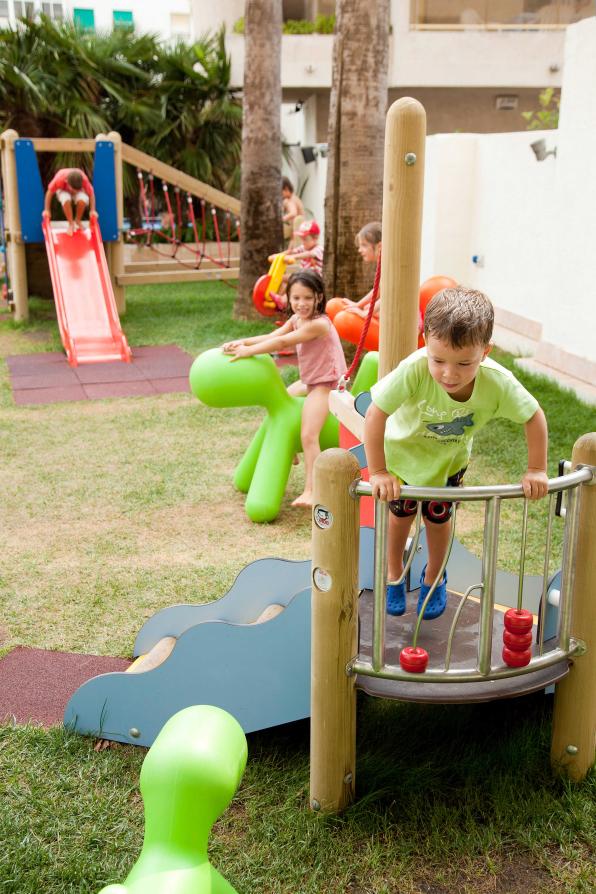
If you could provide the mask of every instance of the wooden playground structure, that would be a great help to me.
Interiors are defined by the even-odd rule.
[[[211,280],[234,280],[238,278],[239,251],[238,242],[228,243],[226,253],[222,252],[220,243],[176,241],[169,253],[153,251],[149,239],[137,244],[127,243],[124,222],[123,165],[128,164],[135,168],[139,177],[145,174],[160,180],[185,196],[185,205],[195,199],[210,206],[211,215],[217,210],[238,219],[240,214],[240,201],[123,142],[119,133],[99,134],[93,139],[41,138],[21,139],[16,131],[8,130],[0,134],[1,167],[4,203],[4,228],[6,244],[6,261],[10,283],[10,302],[16,321],[28,319],[28,268],[31,264],[26,248],[34,241],[43,241],[27,235],[23,219],[30,211],[23,207],[24,184],[19,182],[17,155],[23,143],[28,143],[34,153],[96,153],[97,146],[113,145],[116,230],[108,240],[102,228],[102,235],[106,243],[108,265],[118,312],[125,311],[125,289],[126,285],[174,282],[197,282]]]
[[[483,553],[473,578],[460,586],[462,599],[446,637],[438,638],[446,650],[444,662],[437,663],[432,638],[431,662],[423,674],[404,671],[396,657],[395,637],[401,637],[401,646],[411,643],[411,631],[400,619],[387,619],[385,612],[387,504],[377,502],[375,509],[374,581],[371,611],[366,619],[358,583],[360,514],[358,497],[370,495],[370,485],[362,479],[357,456],[337,448],[324,452],[315,463],[312,539],[311,664],[311,759],[310,804],[313,810],[338,812],[354,801],[356,770],[356,688],[382,697],[436,703],[477,701],[511,697],[556,684],[551,751],[552,768],[578,781],[584,777],[594,762],[596,737],[596,486],[596,432],[577,440],[567,475],[549,481],[549,517],[542,582],[538,603],[539,624],[528,665],[517,669],[503,664],[493,630],[502,614],[497,563],[500,500],[524,496],[520,484],[458,489],[457,499],[483,499],[486,505]],[[405,97],[392,105],[388,113],[385,144],[379,376],[385,375],[416,348],[426,116],[419,102]],[[565,491],[566,500],[563,562],[557,590],[548,578],[551,527],[557,493]],[[453,658],[461,636],[457,619],[476,591],[477,628],[470,666],[463,666]],[[332,392],[330,405],[344,428],[362,441],[363,421],[349,392]],[[448,488],[402,487],[403,498],[453,500]],[[510,604],[522,609],[527,511],[526,501],[521,541],[519,579]],[[418,559],[418,526],[407,558],[406,569]],[[550,609],[553,629],[544,633]],[[423,638],[437,623],[433,621],[423,628]]]

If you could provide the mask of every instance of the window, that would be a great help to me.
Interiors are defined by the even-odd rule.
[[[1,0],[0,5],[0,18],[8,18],[9,13],[8,4],[8,0]]]
[[[22,0],[15,0],[14,5],[14,14],[16,18],[22,18],[33,19],[35,13],[34,4],[33,2],[22,2]]]
[[[84,30],[94,30],[95,25],[94,18],[94,12],[92,9],[82,8],[73,8],[73,18],[75,25]]]
[[[130,11],[119,11],[113,10],[113,23],[114,27],[125,28],[134,28],[133,13]]]
[[[55,3],[45,2],[41,4],[41,10],[43,14],[49,18],[56,20],[62,20],[63,14],[62,3]]]
[[[170,13],[170,29],[172,37],[181,39],[190,38],[191,29],[190,28],[191,22],[189,14],[177,13]]]

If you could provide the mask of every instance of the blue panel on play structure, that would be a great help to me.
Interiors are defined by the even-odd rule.
[[[43,243],[42,222],[42,215],[44,204],[44,192],[36,154],[32,140],[26,139],[18,139],[14,142],[17,176],[17,182],[22,239],[25,243]]]
[[[115,170],[114,161],[114,144],[109,141],[98,140],[96,143],[93,176],[93,184],[101,233],[104,242],[117,241],[118,237],[118,223],[116,197]]]

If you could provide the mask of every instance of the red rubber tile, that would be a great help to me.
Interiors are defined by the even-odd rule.
[[[28,375],[13,375],[11,379],[13,391],[28,389],[35,389],[56,387],[66,385],[79,385],[80,383],[73,370],[68,367],[58,366],[41,371],[36,374]]]
[[[173,378],[188,375],[193,361],[167,360],[159,360],[155,362],[151,360],[139,360],[136,365],[138,369],[142,370],[145,376],[149,378]]]
[[[188,375],[180,377],[175,377],[160,379],[151,379],[151,383],[157,393],[177,393],[182,392],[186,393],[190,392],[190,388]]]
[[[33,374],[33,372],[37,372],[39,367],[45,367],[67,362],[64,354],[60,352],[51,352],[22,355],[16,355],[8,356],[6,360],[9,370],[14,371],[19,370],[19,374]]]
[[[119,382],[129,382],[142,380],[147,378],[143,370],[138,367],[134,362],[130,363],[120,362],[107,362],[81,365],[75,368],[74,372],[79,382],[83,385]]]
[[[86,364],[73,368],[69,366],[63,353],[56,352],[14,356],[7,358],[15,402],[19,405],[45,404],[63,401],[148,396],[157,394],[189,392],[188,374],[193,361],[192,357],[176,345],[139,346],[133,349],[133,363],[114,361],[104,363]]]
[[[87,396],[84,391],[83,386],[81,384],[68,386],[28,389],[17,390],[13,392],[14,400],[17,405],[39,405],[71,401],[84,400]]]
[[[142,380],[138,381],[118,382],[91,383],[82,386],[86,397],[90,399],[100,399],[130,397],[145,396],[153,396],[157,393],[153,387],[151,382],[147,380]]]
[[[87,680],[99,674],[125,670],[131,663],[124,659],[80,654],[56,652],[22,647],[17,647],[0,660],[0,723],[11,719],[20,724],[31,722],[47,727],[62,723],[66,704],[75,690]]]

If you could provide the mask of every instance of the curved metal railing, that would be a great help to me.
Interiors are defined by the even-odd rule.
[[[583,645],[571,636],[571,597],[574,574],[574,558],[578,527],[579,503],[578,487],[596,479],[594,468],[580,465],[575,471],[548,481],[549,502],[540,611],[543,619],[545,613],[556,495],[566,493],[565,524],[560,588],[558,644],[546,652],[544,648],[544,623],[540,629],[537,652],[525,667],[512,667],[492,664],[493,613],[495,606],[495,588],[501,500],[524,497],[521,539],[517,607],[522,608],[528,516],[528,503],[521,485],[476,486],[456,488],[446,487],[438,488],[402,486],[400,498],[418,501],[416,525],[400,580],[404,579],[410,567],[419,542],[422,500],[448,501],[454,503],[449,545],[441,567],[431,587],[428,600],[442,579],[453,544],[458,502],[485,501],[485,516],[481,581],[470,585],[462,597],[453,619],[449,633],[443,669],[430,668],[421,673],[413,673],[385,662],[385,604],[387,580],[386,564],[388,520],[388,503],[375,500],[375,560],[372,643],[372,655],[370,661],[359,654],[350,664],[350,672],[387,679],[439,683],[460,683],[496,680],[526,674],[549,667],[582,651]],[[480,615],[476,667],[455,669],[450,667],[454,634],[464,606],[474,589],[480,591]],[[352,486],[353,496],[372,496],[371,484],[358,480]],[[415,629],[413,643],[415,647],[424,609],[420,613]]]

